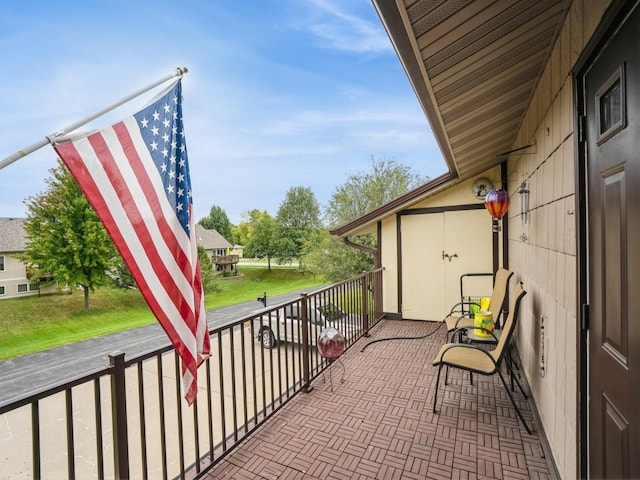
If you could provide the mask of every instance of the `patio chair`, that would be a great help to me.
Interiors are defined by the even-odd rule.
[[[518,282],[511,296],[509,313],[504,323],[501,335],[494,350],[488,351],[477,344],[449,343],[443,345],[434,360],[433,365],[438,367],[436,386],[434,397],[433,412],[436,413],[437,397],[441,373],[444,366],[461,369],[467,371],[471,374],[476,373],[489,376],[497,373],[501,380],[518,416],[524,425],[528,433],[532,433],[525,421],[516,403],[501,371],[502,362],[508,355],[509,346],[518,318],[520,303],[526,292],[522,287],[522,283]],[[512,376],[522,393],[526,396],[520,382]]]
[[[510,279],[514,272],[499,267],[495,276],[494,286],[489,305],[489,311],[491,311],[494,324],[497,323],[506,296],[507,288]],[[447,341],[449,341],[449,335],[456,331],[463,333],[465,329],[474,327],[474,320],[472,314],[464,311],[464,307],[474,303],[462,301],[454,306],[451,311],[444,320],[447,328]]]

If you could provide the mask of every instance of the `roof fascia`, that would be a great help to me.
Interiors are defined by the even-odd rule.
[[[458,180],[458,176],[448,172],[391,201],[372,211],[342,226],[329,230],[330,234],[340,237],[344,237],[356,234],[371,226],[376,222],[425,198],[431,193]]]

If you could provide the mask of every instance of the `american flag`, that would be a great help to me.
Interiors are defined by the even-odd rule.
[[[191,188],[183,126],[181,99],[181,81],[177,80],[150,105],[127,119],[96,132],[57,140],[54,148],[82,189],[116,245],[148,304],[182,359],[182,378],[187,402],[190,406],[197,395],[197,367],[209,353],[209,338],[192,211]]]

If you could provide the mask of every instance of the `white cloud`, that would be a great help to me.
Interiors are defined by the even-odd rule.
[[[308,24],[309,31],[324,41],[323,46],[358,53],[369,53],[394,52],[387,36],[377,23],[376,25],[371,21],[345,11],[344,7],[357,5],[352,2],[338,2],[327,0],[312,0],[311,3],[326,14]],[[367,2],[366,8],[372,8],[371,3]],[[366,2],[361,2],[360,6]]]

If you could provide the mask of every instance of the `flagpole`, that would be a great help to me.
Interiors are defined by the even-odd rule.
[[[93,114],[60,130],[25,148],[20,150],[0,161],[0,170],[31,153],[53,142],[55,138],[69,133],[131,100],[145,93],[155,87],[175,77],[180,77],[189,71],[186,67],[178,67],[175,72],[134,93],[107,107]]]

